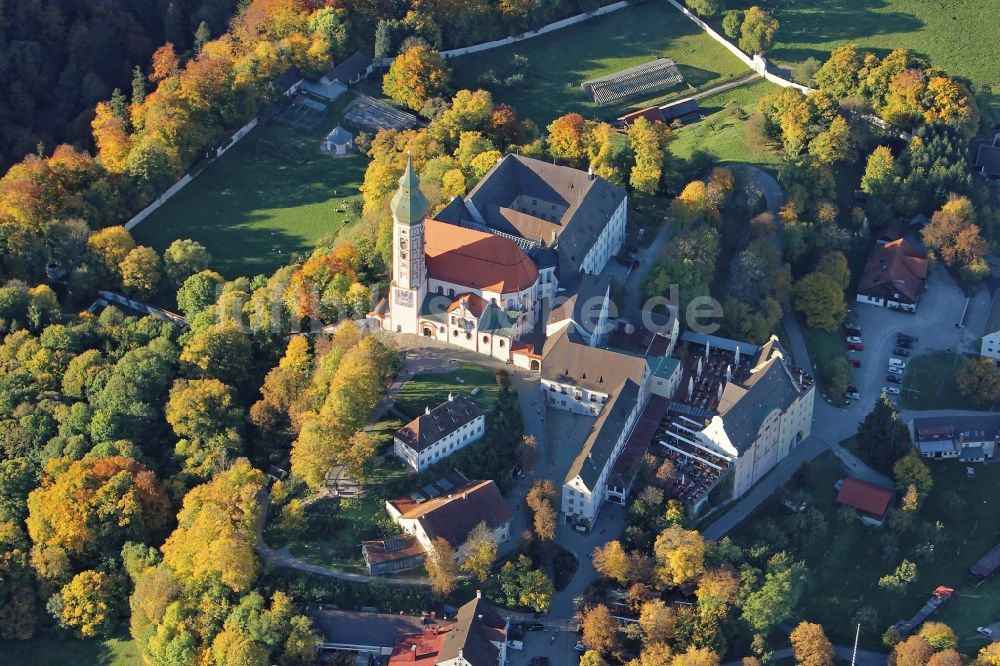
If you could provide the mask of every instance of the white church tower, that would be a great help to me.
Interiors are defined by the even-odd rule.
[[[390,308],[392,329],[398,332],[417,334],[418,330],[418,318],[426,290],[426,273],[424,247],[424,219],[427,208],[427,201],[419,189],[419,180],[408,157],[406,168],[399,182],[399,189],[392,198],[390,207],[393,218],[393,265]]]

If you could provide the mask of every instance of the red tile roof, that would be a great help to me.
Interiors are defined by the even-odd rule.
[[[418,634],[410,634],[402,636],[397,640],[392,653],[388,661],[389,666],[394,666],[402,664],[421,666],[432,666],[436,663],[449,629],[439,629],[435,627]]]
[[[867,294],[885,287],[904,295],[910,302],[915,302],[919,290],[927,276],[928,262],[924,255],[915,247],[903,238],[873,248],[866,263],[858,288],[858,292]]]
[[[467,293],[458,297],[448,306],[447,311],[452,312],[460,309],[464,307],[472,316],[478,319],[481,316],[487,305],[487,301],[475,294],[471,293]]]
[[[886,515],[894,497],[894,491],[870,483],[853,477],[846,477],[836,498],[836,502],[857,509],[860,513],[880,521]]]
[[[629,125],[633,123],[640,117],[644,118],[651,122],[664,122],[664,116],[659,106],[652,106],[636,111],[627,114],[619,118],[624,124]]]
[[[532,261],[514,241],[492,234],[429,219],[425,223],[425,253],[428,272],[431,277],[461,285],[506,294],[528,289],[536,280],[539,272]]]

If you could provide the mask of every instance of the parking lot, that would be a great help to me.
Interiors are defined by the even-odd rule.
[[[858,412],[859,420],[868,412],[885,385],[903,386],[886,382],[888,362],[897,343],[897,334],[902,333],[917,337],[917,341],[908,349],[909,357],[901,359],[908,364],[914,357],[936,351],[958,353],[978,353],[979,343],[990,305],[989,291],[984,287],[980,288],[968,302],[968,312],[966,308],[967,297],[942,267],[933,265],[915,315],[867,304],[853,303],[848,318],[861,328],[864,351],[849,353],[849,358],[860,361],[862,366],[854,370],[854,378],[851,383],[857,387],[862,398],[846,409]],[[965,312],[964,325],[960,325]]]

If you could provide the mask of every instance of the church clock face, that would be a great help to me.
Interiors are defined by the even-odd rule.
[[[408,290],[396,289],[394,296],[394,301],[396,305],[403,307],[413,307],[413,292]]]

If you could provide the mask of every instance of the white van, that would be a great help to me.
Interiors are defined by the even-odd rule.
[[[894,357],[889,357],[889,367],[895,367],[901,369],[905,369],[906,365],[902,359]]]

